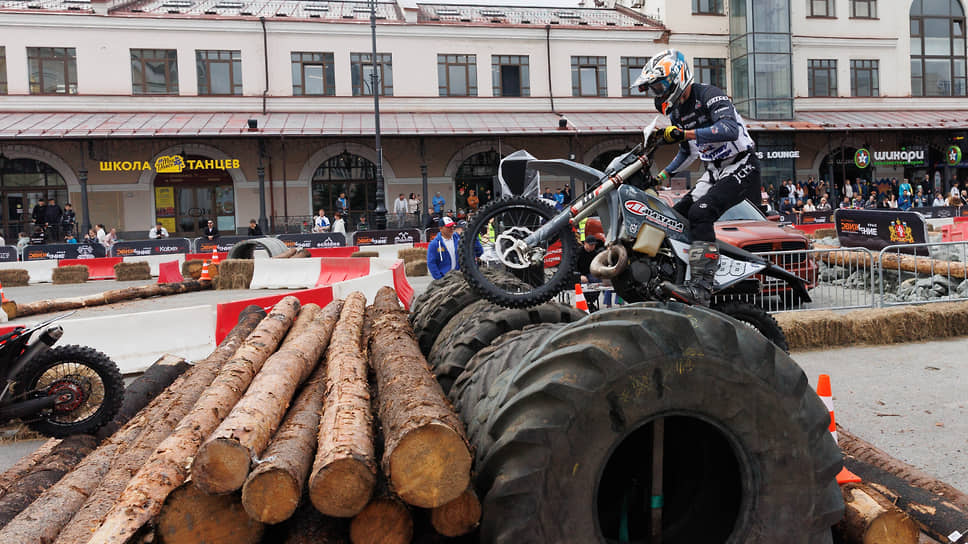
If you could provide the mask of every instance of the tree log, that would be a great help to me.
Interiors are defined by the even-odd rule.
[[[169,437],[160,443],[155,451],[133,477],[92,538],[90,543],[125,542],[136,533],[138,529],[159,513],[168,494],[184,482],[188,475],[188,461],[196,454],[201,443],[220,423],[239,399],[267,358],[274,351],[289,328],[299,308],[299,300],[289,295],[277,303],[271,312],[246,339],[233,358],[223,366],[218,375],[203,393],[193,408],[181,421]]]
[[[918,544],[920,532],[911,518],[878,492],[863,484],[845,484],[841,489],[844,497],[846,509],[844,519],[835,526],[835,531],[840,533],[847,544]]]
[[[99,443],[113,434],[147,405],[152,400],[164,391],[179,376],[192,366],[184,358],[169,354],[165,354],[161,357],[125,388],[122,406],[111,421],[99,429],[95,434]]]
[[[940,275],[960,279],[968,278],[968,263],[932,259],[931,257],[900,254],[887,252],[883,254],[882,264],[885,269],[902,270],[928,275]],[[877,252],[874,259],[869,258],[868,253],[861,251],[852,251],[848,248],[840,248],[832,246],[816,245],[814,249],[835,250],[843,249],[845,251],[832,251],[828,253],[817,253],[818,258],[831,265],[844,266],[857,266],[870,267],[875,265]]]
[[[13,483],[29,472],[31,468],[48,455],[56,445],[60,443],[61,439],[50,438],[42,444],[32,453],[23,457],[16,463],[0,475],[0,498],[4,495]]]
[[[200,449],[193,462],[192,477],[196,486],[208,493],[225,493],[240,489],[248,477],[251,460],[260,457],[284,417],[296,390],[315,368],[327,346],[342,307],[342,301],[332,301],[322,312],[315,304],[311,305],[309,323],[299,330],[290,333],[280,349],[269,357],[243,397]]]
[[[316,510],[308,500],[301,504],[293,515],[284,522],[274,526],[268,527],[264,542],[288,544],[348,544],[348,525],[347,520],[323,515]]]
[[[482,511],[482,507],[479,499],[473,488],[469,486],[459,497],[441,506],[432,509],[430,513],[431,523],[435,530],[442,535],[452,537],[462,536],[471,532],[479,525]]]
[[[408,544],[412,541],[414,532],[414,523],[410,509],[402,500],[388,489],[386,481],[381,473],[378,481],[374,498],[368,503],[362,511],[353,518],[350,524],[350,541],[354,544]]]
[[[108,291],[94,295],[37,301],[16,305],[16,316],[9,317],[19,317],[110,304],[115,302],[202,290],[211,288],[211,282],[203,282],[196,280],[187,280],[183,282],[167,284],[151,284]]]
[[[0,542],[15,542],[48,543],[53,541],[61,530],[95,490],[109,470],[116,455],[120,454],[139,437],[143,430],[151,426],[154,418],[168,411],[178,398],[164,393],[152,400],[149,405],[87,457],[75,468],[36,500],[0,532]],[[210,356],[176,379],[168,391],[178,391],[190,387],[197,368],[221,364],[229,358],[258,323],[264,313],[257,307],[248,307],[240,316],[239,322]]]
[[[263,523],[276,524],[293,516],[299,504],[313,461],[317,443],[317,432],[326,384],[326,364],[320,364],[309,379],[264,453],[262,460],[249,475],[243,487],[242,498],[243,505],[250,516]]]
[[[0,500],[0,528],[5,526],[32,503],[46,490],[55,484],[68,472],[75,468],[80,461],[94,450],[96,443],[95,436],[86,434],[62,440],[54,450],[11,486]]]
[[[968,495],[946,483],[900,460],[893,457],[838,425],[839,443],[843,453],[892,474],[914,486],[940,496],[945,500],[968,512]]]
[[[318,431],[318,446],[309,482],[309,496],[314,506],[324,514],[336,517],[350,517],[360,512],[370,499],[376,479],[376,464],[374,451],[369,389],[367,381],[367,363],[362,351],[361,338],[366,299],[361,293],[355,292],[347,297],[327,354],[327,370],[326,391]]]
[[[213,544],[219,543],[232,544],[255,544],[261,541],[265,528],[263,524],[250,518],[243,510],[239,493],[211,495],[205,493],[190,481],[172,492],[168,497],[158,519],[157,532],[165,544],[196,544],[200,543]]]
[[[400,306],[395,291],[387,286],[378,291],[373,307],[373,323],[368,340],[370,359],[377,380],[379,416],[385,438],[385,449],[382,459],[382,466],[392,488],[406,503],[426,508],[438,507],[457,498],[468,487],[470,480],[471,454],[464,430],[438,383],[431,373],[415,339],[405,311]]]

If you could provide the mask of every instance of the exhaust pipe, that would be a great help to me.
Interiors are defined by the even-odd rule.
[[[590,273],[597,278],[606,279],[613,279],[622,273],[628,267],[628,256],[627,251],[623,245],[617,243],[610,246],[596,256],[590,265]]]

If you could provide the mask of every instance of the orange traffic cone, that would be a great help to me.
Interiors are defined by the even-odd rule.
[[[218,265],[219,261],[219,255],[218,257],[217,247],[213,249],[212,255],[212,259],[211,261],[213,266],[214,266]]]
[[[8,302],[8,300],[5,296],[3,292],[2,282],[0,282],[0,302]]]
[[[581,284],[575,284],[575,308],[589,314],[589,309],[581,288]]]
[[[206,260],[203,265],[201,275],[199,279],[201,281],[211,281],[212,279],[209,272],[209,261]]]
[[[837,434],[830,379],[829,375],[821,374],[818,380],[817,393],[828,410],[830,417],[830,421],[828,429],[836,442],[838,442],[838,434]],[[837,476],[837,480],[838,484],[843,485],[847,483],[854,483],[862,481],[860,477],[854,474],[844,467]]]

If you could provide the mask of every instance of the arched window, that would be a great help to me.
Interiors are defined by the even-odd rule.
[[[467,198],[472,190],[478,198],[480,207],[486,204],[492,197],[493,181],[497,175],[501,157],[499,153],[493,149],[488,151],[477,153],[464,160],[460,166],[455,176],[455,193],[456,197],[455,208],[467,210],[468,205]]]
[[[966,67],[965,14],[959,0],[914,0],[910,12],[911,48],[911,76],[913,96],[966,96]]]
[[[312,180],[312,216],[320,209],[325,209],[328,217],[332,220],[337,201],[341,193],[345,193],[351,215],[355,218],[360,214],[374,210],[376,198],[376,168],[373,162],[344,150],[343,152],[324,161],[314,172]],[[345,218],[347,226],[351,225],[350,218]]]
[[[33,159],[25,158],[9,159],[0,152],[0,225],[5,240],[9,243],[15,243],[19,232],[31,233],[33,208],[39,201],[53,199],[60,209],[68,202],[68,192],[65,180],[58,171],[46,163]]]

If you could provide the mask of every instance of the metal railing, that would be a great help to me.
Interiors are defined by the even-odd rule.
[[[878,255],[878,262],[881,306],[887,306],[968,300],[968,265],[965,260],[968,255],[968,241],[957,241],[953,242],[895,245],[883,248]]]

